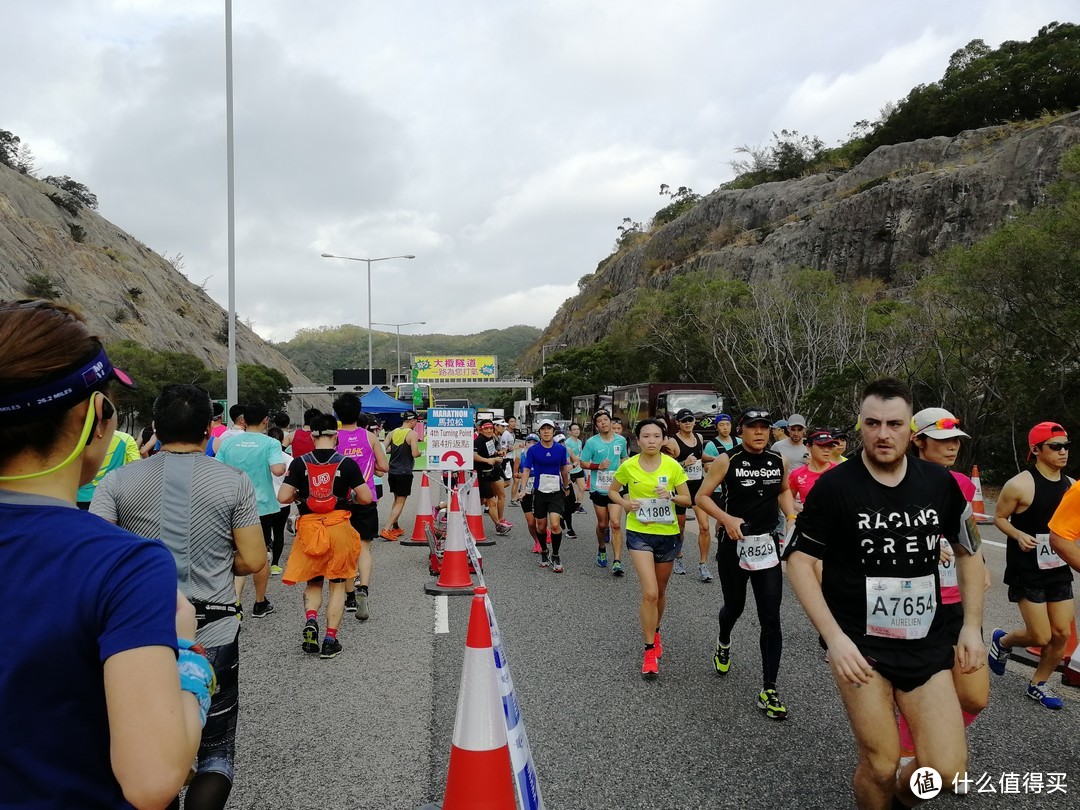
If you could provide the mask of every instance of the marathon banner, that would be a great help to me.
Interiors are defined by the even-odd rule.
[[[413,355],[413,368],[416,381],[437,381],[445,379],[486,380],[495,380],[497,376],[497,356],[449,356],[437,355],[429,356]]]

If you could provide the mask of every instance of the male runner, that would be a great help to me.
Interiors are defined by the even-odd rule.
[[[793,505],[783,458],[768,448],[771,418],[767,409],[755,407],[744,411],[739,421],[743,444],[714,461],[695,499],[696,505],[719,522],[717,562],[724,603],[719,613],[719,630],[714,652],[714,668],[718,675],[725,675],[730,669],[731,631],[744,610],[748,583],[752,584],[760,626],[763,684],[755,703],[770,719],[785,720],[788,713],[776,689],[782,650],[782,634],[780,620],[783,579],[779,558],[779,544],[776,536],[778,505],[789,519],[793,519]],[[723,508],[714,500],[713,493],[723,483]]]
[[[982,667],[984,649],[980,635],[984,579],[980,560],[961,544],[961,517],[967,503],[953,476],[943,467],[907,455],[912,436],[911,390],[899,380],[885,379],[870,383],[863,392],[860,416],[864,451],[820,478],[810,493],[785,554],[789,580],[828,653],[830,667],[851,723],[858,749],[858,763],[852,783],[859,808],[910,806],[916,801],[908,785],[917,766],[936,768],[946,788],[955,790],[968,766],[963,717],[950,672],[955,656],[968,673]],[[954,545],[964,616],[955,654],[944,611],[939,610],[939,542],[942,535]],[[918,758],[898,769],[900,747],[895,710],[901,710],[913,734]],[[815,577],[814,561],[824,560],[822,584]]]
[[[512,524],[503,520],[499,508],[498,491],[502,486],[502,471],[503,459],[494,430],[494,422],[488,418],[479,423],[478,435],[474,440],[474,466],[476,471],[481,499],[488,507],[488,513],[495,525],[496,534],[505,535],[511,530]]]
[[[397,523],[412,489],[414,477],[414,460],[419,457],[418,435],[415,429],[418,417],[415,411],[408,410],[402,414],[403,424],[387,436],[385,450],[389,457],[388,483],[394,499],[386,526],[379,534],[383,539],[391,541],[398,540],[405,532]]]
[[[254,485],[267,552],[271,550],[273,520],[281,508],[276,494],[272,476],[285,475],[286,465],[280,461],[281,447],[279,442],[266,435],[269,419],[269,410],[263,402],[254,402],[243,406],[244,432],[232,435],[224,434],[214,456],[218,461],[241,470],[248,475]],[[275,610],[266,597],[270,566],[264,566],[252,575],[256,592],[256,599],[252,611],[252,617],[262,618]],[[235,583],[237,603],[242,600],[246,577],[238,576]]]
[[[245,412],[245,405],[238,403],[233,405],[229,409],[229,418],[232,423],[232,427],[226,428],[217,433],[212,442],[212,448],[213,452],[210,455],[216,456],[225,439],[229,437],[241,434],[245,431],[246,427]]]
[[[613,432],[613,421],[607,410],[600,410],[592,415],[594,427],[597,432],[586,441],[580,457],[581,469],[594,471],[590,483],[590,494],[597,520],[596,534],[598,546],[597,565],[604,568],[608,564],[606,548],[609,528],[613,553],[612,574],[617,577],[623,576],[621,556],[623,542],[622,527],[622,508],[609,500],[608,491],[614,478],[614,472],[627,456],[627,441]]]
[[[542,419],[538,426],[540,443],[531,446],[522,457],[521,472],[532,479],[532,506],[536,524],[536,532],[541,548],[540,567],[549,567],[547,539],[548,528],[550,524],[551,548],[550,564],[553,572],[560,573],[564,571],[560,555],[562,536],[561,522],[565,507],[565,500],[570,488],[569,469],[569,455],[564,445],[554,443],[555,425],[552,420]]]
[[[1049,709],[1059,710],[1065,704],[1046,683],[1063,657],[1074,613],[1072,571],[1051,545],[1049,522],[1073,481],[1062,473],[1068,462],[1070,441],[1065,430],[1059,423],[1043,422],[1033,426],[1028,436],[1029,458],[1035,458],[1034,469],[1021,471],[1004,485],[998,498],[994,525],[1007,536],[1005,582],[1008,586],[1008,600],[1018,604],[1025,626],[1010,633],[996,628],[992,634],[989,655],[990,668],[997,675],[1004,674],[1009,653],[1013,646],[1041,646],[1040,659],[1027,688],[1027,696]]]
[[[692,505],[702,484],[704,473],[705,444],[701,436],[694,432],[696,417],[690,409],[682,408],[676,414],[677,432],[665,440],[665,444],[685,472]],[[709,582],[713,579],[707,563],[711,541],[708,516],[700,507],[693,506],[698,527],[699,577],[702,582]],[[687,508],[675,504],[681,543],[687,519]],[[682,559],[683,552],[681,545],[674,562],[673,573],[684,576],[686,572]]]
[[[234,596],[234,575],[250,573],[267,566],[255,491],[246,475],[205,456],[211,422],[211,404],[205,391],[193,385],[166,385],[154,405],[154,422],[162,450],[143,463],[119,469],[102,480],[89,511],[140,536],[160,539],[169,549],[176,564],[178,587],[195,607],[197,622],[196,642],[203,647],[217,677],[218,690],[213,694],[200,744],[195,776],[188,785],[184,806],[189,810],[220,810],[226,804],[234,778],[235,737],[238,714],[239,626]]]
[[[497,494],[499,501],[499,512],[501,516],[505,517],[507,501],[512,494],[512,489],[513,475],[512,464],[513,452],[516,441],[516,436],[506,420],[500,419],[495,421],[495,431],[497,435],[499,449],[503,454],[504,462],[501,470],[502,474],[500,483],[501,487]]]
[[[780,453],[787,464],[789,471],[793,471],[807,463],[809,459],[809,449],[805,443],[804,438],[807,425],[804,417],[799,414],[793,414],[787,418],[786,437],[772,444],[772,450]]]

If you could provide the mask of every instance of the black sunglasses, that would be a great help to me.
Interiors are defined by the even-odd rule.
[[[1069,449],[1071,445],[1070,440],[1065,442],[1045,443],[1042,445],[1054,452],[1058,452]]]

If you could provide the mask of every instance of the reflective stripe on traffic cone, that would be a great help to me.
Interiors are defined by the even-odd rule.
[[[490,628],[485,602],[486,587],[477,587],[472,603],[462,673],[443,810],[516,810],[516,800],[503,706],[498,685]]]
[[[450,494],[450,507],[447,523],[447,531],[438,582],[425,584],[425,592],[431,594],[467,594],[472,593],[473,584],[469,573],[469,562],[464,533],[465,528],[457,494],[454,490]]]
[[[483,510],[479,488],[479,475],[473,477],[473,484],[467,496],[466,516],[468,528],[475,544],[479,546],[494,545],[496,540],[486,538],[484,529]]]
[[[411,538],[407,540],[403,539],[399,540],[399,545],[406,546],[427,546],[428,542],[424,526],[429,526],[434,530],[434,521],[430,487],[428,476],[425,472],[422,476],[418,507]]]
[[[988,524],[993,523],[993,517],[986,514],[984,505],[982,489],[977,465],[974,465],[972,470],[971,479],[975,487],[975,492],[972,502],[973,517],[978,524]]]

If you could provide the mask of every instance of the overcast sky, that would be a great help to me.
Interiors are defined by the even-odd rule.
[[[238,313],[270,340],[288,339],[298,328],[367,322],[365,264],[319,258],[322,252],[358,257],[416,254],[416,259],[374,263],[374,321],[427,321],[402,331],[466,333],[523,323],[543,327],[585,274],[610,252],[623,216],[644,222],[664,204],[660,183],[707,193],[731,177],[737,146],[765,144],[781,127],[819,136],[830,146],[845,138],[856,120],[875,118],[883,104],[940,77],[952,52],[978,37],[995,47],[1006,39],[1027,40],[1051,20],[1077,22],[1075,0],[960,0],[893,4],[841,1],[752,3],[711,0],[426,0],[422,2],[235,0],[233,7]],[[71,175],[97,193],[104,216],[164,255],[183,254],[184,272],[227,306],[224,0],[4,0],[0,29],[0,125],[30,144],[40,174]]]

